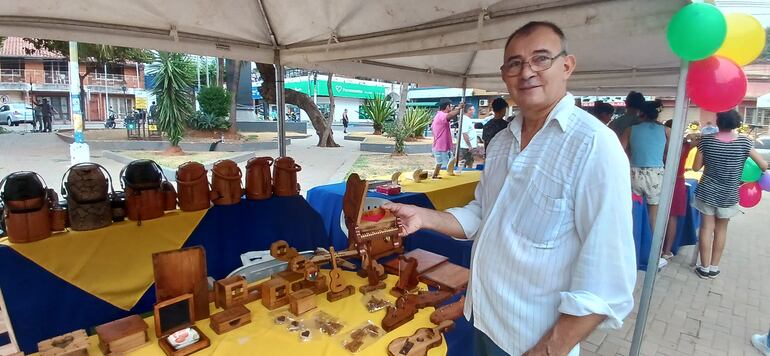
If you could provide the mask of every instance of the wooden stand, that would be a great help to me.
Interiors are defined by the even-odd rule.
[[[147,323],[138,315],[131,315],[131,316],[110,322],[96,327],[95,329],[99,339],[99,346],[102,352],[106,355],[121,355],[127,353],[143,346],[149,343],[149,339],[147,331],[148,327]]]
[[[41,356],[88,356],[88,352],[87,349],[89,344],[88,337],[85,330],[81,329],[73,332],[39,342],[38,345],[38,350]]]
[[[391,295],[398,297],[406,293],[414,291],[418,285],[417,273],[418,267],[418,263],[416,259],[402,255],[398,257],[399,267],[399,279],[394,287],[390,291]]]
[[[210,346],[210,341],[206,335],[194,325],[194,296],[191,294],[185,294],[178,297],[174,298],[155,304],[154,309],[155,332],[158,339],[158,344],[167,356],[183,356],[188,355],[206,348]],[[199,336],[199,340],[195,343],[177,350],[168,342],[167,337],[172,334],[186,328],[190,328],[196,331]]]
[[[262,303],[267,309],[272,310],[288,304],[289,300],[290,286],[288,282],[280,277],[276,277],[262,283]]]
[[[237,305],[233,307],[212,315],[210,321],[210,326],[216,334],[222,334],[247,324],[251,322],[251,313],[244,305]]]
[[[308,289],[302,289],[297,291],[290,294],[289,299],[290,307],[289,309],[291,313],[295,315],[299,315],[316,308],[315,294],[312,290]]]

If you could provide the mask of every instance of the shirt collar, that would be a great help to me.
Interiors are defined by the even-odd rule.
[[[574,96],[568,91],[549,114],[543,126],[543,127],[547,127],[551,121],[555,120],[564,133],[565,132],[573,117],[573,110],[575,109]],[[509,126],[510,131],[518,138],[520,136],[523,119],[522,115],[516,115]]]

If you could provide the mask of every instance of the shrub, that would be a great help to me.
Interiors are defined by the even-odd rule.
[[[201,111],[196,111],[188,120],[188,127],[197,130],[205,131],[218,130],[224,130],[229,129],[230,125],[229,120],[225,117],[220,116],[218,117],[210,113],[206,113]]]
[[[409,133],[409,137],[422,137],[425,130],[432,120],[431,111],[425,108],[414,107],[416,108],[409,108],[404,115],[403,120],[404,125]]]
[[[372,120],[373,124],[374,134],[377,135],[382,134],[383,126],[387,120],[392,119],[396,112],[392,101],[381,95],[374,95],[374,97],[370,99],[365,99],[363,107],[363,114],[361,117]]]
[[[209,86],[201,88],[197,99],[200,105],[200,110],[205,113],[214,115],[216,117],[229,117],[229,114],[231,102],[231,94],[223,88],[216,86]]]
[[[410,132],[408,128],[402,123],[395,123],[389,122],[385,124],[385,131],[387,136],[394,138],[395,142],[394,153],[397,154],[404,154],[405,139],[410,136]]]

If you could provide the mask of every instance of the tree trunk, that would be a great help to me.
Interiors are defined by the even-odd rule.
[[[228,83],[233,85],[227,87],[228,92],[231,94],[231,98],[230,115],[229,119],[230,123],[229,133],[233,134],[237,134],[237,124],[236,120],[237,116],[237,97],[238,89],[240,82],[240,72],[243,61],[239,60],[233,60],[232,80]]]
[[[406,104],[408,93],[408,83],[402,83],[401,82],[399,106],[398,108],[396,122],[402,122],[406,111]]]
[[[82,76],[80,76],[80,107],[82,116],[83,124],[83,130],[85,131],[87,119],[88,119],[88,111],[86,108],[86,95],[84,82],[86,77],[92,72],[86,67],[86,70]],[[72,108],[70,108],[70,122],[72,122]]]
[[[332,81],[333,73],[329,73],[327,81],[327,90],[329,94],[329,117],[327,121],[327,124],[321,137],[319,141],[319,147],[321,142],[327,142],[330,136],[333,138],[332,124],[334,120],[335,104],[334,98]]]
[[[218,62],[217,69],[218,70],[217,77],[217,86],[221,88],[223,86],[225,79],[225,63],[224,58],[217,58],[217,64]]]
[[[319,139],[318,147],[340,147],[334,140],[333,136],[329,135],[324,141],[322,135],[328,123],[327,122],[310,96],[290,89],[285,89],[285,102],[297,106],[307,113]],[[260,90],[262,96],[267,102],[276,103],[276,84],[275,69],[274,65],[270,64],[257,63],[257,67],[263,80]]]

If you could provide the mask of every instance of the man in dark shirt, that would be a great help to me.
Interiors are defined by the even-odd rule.
[[[638,123],[639,121],[638,115],[642,106],[645,102],[645,98],[641,92],[631,91],[627,96],[625,100],[626,110],[625,114],[615,119],[608,124],[608,127],[614,131],[619,138],[621,137],[626,128],[630,127]]]
[[[505,117],[505,114],[509,104],[502,98],[497,98],[493,100],[492,105],[494,116],[483,126],[482,137],[485,147],[489,147],[490,142],[497,133],[507,127],[509,122]]]

